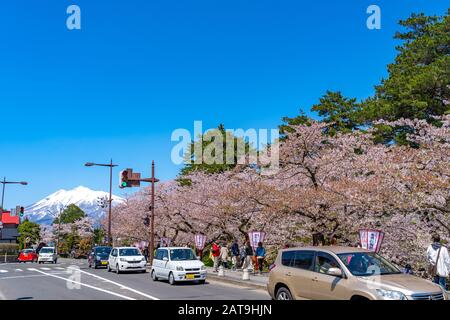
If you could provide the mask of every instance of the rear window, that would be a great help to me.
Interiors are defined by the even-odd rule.
[[[308,270],[312,270],[313,268],[313,264],[314,252],[312,251],[304,251],[300,250],[296,251],[292,250],[291,251],[287,251],[282,253],[282,265],[301,269]]]

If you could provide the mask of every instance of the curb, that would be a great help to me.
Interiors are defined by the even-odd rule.
[[[232,284],[237,285],[243,287],[255,289],[266,290],[268,285],[264,284],[258,284],[253,282],[247,281],[249,282],[244,282],[244,280],[239,280],[227,277],[228,276],[220,277],[214,274],[211,274],[208,270],[206,281],[217,282],[228,284]],[[147,270],[149,271],[151,270],[151,266],[147,266]]]
[[[252,282],[249,280],[247,281],[234,279],[226,276],[222,277],[216,276],[218,275],[213,275],[208,272],[207,279],[207,281],[210,280],[213,282],[218,282],[237,285],[243,287],[245,287],[255,289],[260,289],[264,290],[268,289],[266,284],[261,284]]]

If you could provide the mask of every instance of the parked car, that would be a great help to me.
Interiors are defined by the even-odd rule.
[[[446,292],[439,286],[427,280],[408,274],[404,274],[396,267],[378,254],[359,248],[341,247],[335,246],[325,247],[314,247],[292,248],[280,250],[275,262],[271,267],[267,288],[269,294],[273,299],[280,300],[312,299],[319,300],[444,300],[448,299]]]
[[[106,267],[107,267],[110,253],[111,253],[112,248],[111,247],[103,246],[98,246],[93,248],[88,257],[88,262],[89,268],[94,267],[94,269],[96,269],[101,266]]]
[[[109,272],[113,270],[118,274],[124,271],[133,271],[146,272],[146,260],[138,248],[132,247],[116,247],[111,250],[109,257],[107,268]]]
[[[38,256],[35,251],[34,249],[24,249],[20,251],[18,258],[19,263],[33,262],[33,263],[38,261]]]
[[[168,280],[171,285],[173,285],[177,282],[186,281],[197,281],[202,284],[206,282],[207,273],[205,265],[198,259],[192,249],[188,248],[172,247],[166,248],[159,248],[156,253],[151,270],[151,276],[154,281],[161,279]]]
[[[50,263],[56,264],[57,262],[57,255],[56,251],[54,247],[42,247],[39,253],[38,258],[38,262],[39,264],[47,262],[52,262]]]

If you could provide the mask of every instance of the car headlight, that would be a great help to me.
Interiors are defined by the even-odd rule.
[[[207,270],[206,267],[207,266],[202,265],[201,268],[201,270]]]
[[[97,256],[96,255],[96,260],[99,261],[101,260],[101,257]]]
[[[122,262],[126,262],[128,261],[124,258],[120,258],[120,261]]]
[[[402,293],[398,291],[386,290],[380,289],[376,289],[376,290],[378,294],[379,295],[387,300],[406,300],[406,296]]]
[[[145,257],[142,257],[141,261],[146,261]]]
[[[183,267],[181,266],[177,266],[176,269],[178,271],[184,271]]]

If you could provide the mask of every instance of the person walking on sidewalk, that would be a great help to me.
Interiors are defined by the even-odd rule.
[[[259,241],[258,246],[255,251],[256,251],[255,253],[257,260],[259,273],[261,276],[263,269],[263,263],[266,255],[266,251],[264,247],[263,246],[262,242],[260,242]]]
[[[242,269],[250,269],[248,268],[252,265],[253,249],[250,244],[250,241],[247,240],[245,244],[245,254],[244,261]]]
[[[429,273],[433,278],[433,282],[439,284],[442,288],[446,289],[446,279],[449,275],[450,267],[450,259],[448,251],[446,247],[441,245],[440,240],[440,236],[436,233],[432,238],[433,243],[428,247],[427,252],[427,258],[429,265]]]
[[[231,247],[232,263],[232,270],[235,271],[240,265],[240,257],[239,246],[237,240],[234,240],[234,241]]]
[[[219,263],[220,255],[220,249],[218,245],[217,240],[215,240],[212,246],[211,252],[213,260],[214,265],[213,268],[213,272],[218,272]]]
[[[228,263],[229,251],[225,242],[222,244],[220,248],[220,264],[225,268],[229,267],[228,266]]]

